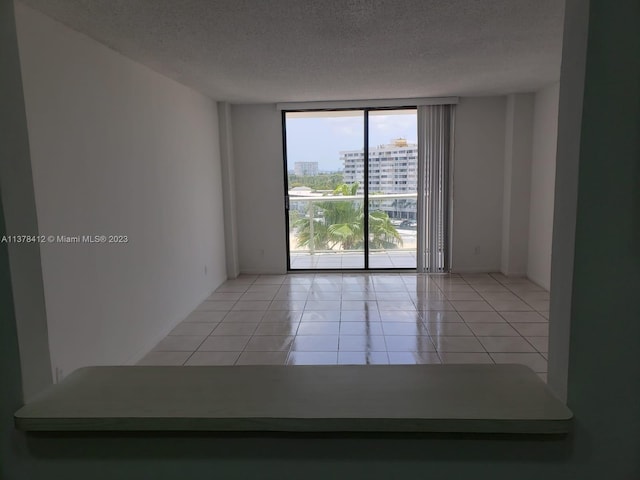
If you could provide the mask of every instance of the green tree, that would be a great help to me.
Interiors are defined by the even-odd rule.
[[[311,176],[299,176],[292,173],[288,173],[288,188],[291,188],[305,186],[317,190],[333,190],[343,183],[343,176],[342,172],[333,172],[329,173],[323,173]]]
[[[332,249],[351,250],[364,249],[364,210],[362,202],[353,200],[339,201],[322,201],[315,204],[316,213],[313,219],[313,244],[315,249],[326,250]],[[370,211],[369,216],[369,248],[394,248],[398,245],[402,245],[402,239],[386,213],[381,211]],[[306,217],[297,219],[294,224],[297,231],[297,241],[300,246],[310,246],[312,232],[310,219]],[[331,194],[335,196],[355,196],[359,186],[358,182],[350,185],[346,184],[338,185]],[[319,218],[315,218],[317,214]]]

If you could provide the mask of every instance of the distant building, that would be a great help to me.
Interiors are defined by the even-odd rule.
[[[380,145],[369,148],[369,193],[414,193],[417,189],[417,144],[410,144],[404,139],[400,138],[387,145]],[[359,182],[363,190],[364,176],[364,150],[340,151],[341,160],[344,166],[344,181],[348,184]]]
[[[391,144],[374,146],[369,148],[369,193],[372,197],[375,193],[391,194],[396,193],[417,193],[417,144],[411,144],[402,138],[394,140]],[[356,182],[360,183],[359,194],[364,192],[364,149],[340,151],[340,158],[344,166],[344,183],[351,184]],[[415,219],[417,207],[415,200],[391,200],[387,202],[382,202],[375,207],[387,212],[391,218],[404,218]]]
[[[300,176],[314,176],[318,175],[318,162],[294,162],[294,171],[295,175]]]

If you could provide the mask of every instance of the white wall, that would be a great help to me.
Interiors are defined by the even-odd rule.
[[[17,2],[16,13],[39,231],[44,235],[128,235],[128,244],[42,244],[42,265],[52,364],[65,374],[83,365],[120,364],[136,361],[226,278],[217,116],[215,102],[132,61]]]
[[[239,263],[241,273],[286,273],[286,246],[284,202],[284,173],[281,118],[281,114],[273,104],[261,105],[232,105],[232,125],[235,179]]]
[[[496,271],[500,270],[502,221],[502,205],[506,97],[462,98],[456,112],[453,224],[453,271]],[[281,114],[273,105],[232,105],[232,126],[237,209],[238,246],[240,269],[242,273],[282,273],[286,271],[286,246],[284,212],[283,154],[282,147]]]
[[[239,267],[237,232],[237,218],[236,203],[237,195],[235,189],[235,174],[231,112],[231,105],[227,102],[218,102],[218,109],[219,132],[220,148],[220,157],[222,181],[222,188],[224,211],[224,221],[226,260],[226,269],[228,278],[235,278],[240,274]]]
[[[504,157],[505,147],[505,118],[506,96],[492,97],[462,98],[456,109],[453,209],[452,248],[452,271],[457,272],[490,272],[499,270],[501,262]]]
[[[535,96],[531,176],[531,185],[527,275],[530,279],[547,289],[550,289],[551,251],[553,225],[554,197],[558,119],[559,84],[556,83],[537,92]]]
[[[501,272],[508,276],[525,276],[527,264],[529,225],[529,211],[531,176],[532,134],[533,125],[534,95],[530,93],[520,93],[507,95],[505,134],[504,180],[503,203],[502,244]]]

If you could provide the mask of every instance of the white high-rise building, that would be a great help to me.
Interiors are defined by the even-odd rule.
[[[409,144],[404,138],[394,140],[391,144],[374,146],[369,148],[369,193],[414,193],[417,189],[417,144]],[[351,184],[357,182],[361,185],[359,191],[363,192],[364,176],[364,150],[358,150],[340,151],[340,157],[344,167],[344,183]]]
[[[399,138],[386,145],[380,145],[369,148],[369,194],[373,195],[377,193],[389,194],[400,193],[417,193],[417,144],[410,144],[404,138]],[[364,149],[356,150],[340,151],[340,157],[344,167],[344,183],[351,184],[358,182],[360,186],[357,192],[364,193]],[[383,201],[376,207],[387,212],[391,218],[416,218],[416,202],[413,200]]]

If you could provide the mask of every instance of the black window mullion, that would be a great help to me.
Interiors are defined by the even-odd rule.
[[[364,267],[367,271],[369,268],[369,109],[365,109],[364,112],[364,201],[363,209],[364,217]]]
[[[289,208],[289,199],[288,195],[289,187],[288,183],[289,181],[287,165],[288,165],[287,150],[286,123],[286,111],[283,110],[281,114],[282,141],[284,165],[283,166],[284,181],[285,215],[286,241],[286,265],[287,271],[291,271],[291,257],[289,233],[290,229]]]

